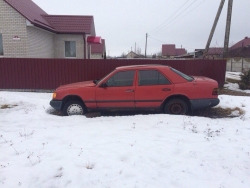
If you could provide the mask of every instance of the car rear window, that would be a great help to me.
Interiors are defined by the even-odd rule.
[[[194,78],[183,73],[173,68],[169,69],[171,70],[183,78],[190,82],[194,80]]]
[[[138,85],[140,86],[155,85],[160,85],[171,84],[169,80],[162,74],[159,71],[155,70],[140,70],[139,73],[139,81]]]

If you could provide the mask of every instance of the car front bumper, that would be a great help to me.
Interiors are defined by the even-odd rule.
[[[217,97],[216,99],[200,99],[190,100],[190,102],[192,106],[192,110],[196,110],[203,109],[210,107],[212,107],[218,105],[220,101]]]
[[[59,101],[51,100],[50,103],[51,106],[55,109],[59,111],[61,111],[62,105],[62,101]]]

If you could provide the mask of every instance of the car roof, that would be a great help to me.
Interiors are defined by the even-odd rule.
[[[130,69],[137,68],[160,68],[158,67],[171,68],[169,66],[158,64],[147,64],[143,65],[136,65],[122,66],[115,68],[118,69],[129,69],[132,68]]]

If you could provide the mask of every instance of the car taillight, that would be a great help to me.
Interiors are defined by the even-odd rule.
[[[56,98],[56,92],[54,92],[52,96],[52,99]]]
[[[212,94],[213,95],[218,95],[219,93],[219,92],[218,88],[214,88]]]

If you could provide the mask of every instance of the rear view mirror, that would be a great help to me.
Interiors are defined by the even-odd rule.
[[[103,83],[99,86],[102,88],[108,87],[107,86],[107,84],[105,83]]]

